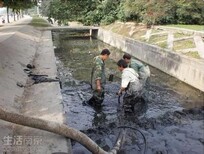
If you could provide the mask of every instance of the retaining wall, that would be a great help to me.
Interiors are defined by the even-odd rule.
[[[130,38],[125,37],[103,29],[99,29],[98,32],[97,38],[102,41],[120,49],[123,51],[128,53],[142,61],[143,61],[152,66],[159,69],[164,72],[170,75],[175,77],[184,82],[202,91],[204,91],[204,60],[200,59],[202,60],[187,57],[187,56],[180,54],[152,45],[147,44],[143,42],[137,41]]]

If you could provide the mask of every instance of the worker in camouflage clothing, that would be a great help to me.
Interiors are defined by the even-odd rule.
[[[105,67],[105,60],[107,60],[109,58],[110,52],[108,49],[103,49],[100,55],[95,57],[94,57],[92,73],[91,74],[91,84],[93,92],[93,96],[91,98],[87,103],[92,106],[100,106],[102,103],[104,99],[104,87],[106,82]]]
[[[143,89],[145,85],[147,80],[150,76],[150,70],[148,65],[144,65],[141,61],[131,58],[131,55],[127,53],[126,52],[123,56],[123,58],[126,62],[128,65],[128,67],[133,68],[139,76],[139,80],[142,85]]]

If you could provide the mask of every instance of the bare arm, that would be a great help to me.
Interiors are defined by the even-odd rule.
[[[101,80],[97,79],[96,82],[96,87],[99,93],[101,90]]]
[[[125,92],[125,88],[121,87],[119,91],[118,90],[118,95],[121,95],[124,90]]]

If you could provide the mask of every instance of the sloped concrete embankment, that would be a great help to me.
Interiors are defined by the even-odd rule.
[[[0,92],[0,106],[10,111],[40,118],[60,123],[64,122],[62,110],[60,87],[58,82],[48,82],[31,85],[32,81],[29,81],[28,77],[24,70],[27,64],[34,64],[36,68],[31,71],[36,74],[45,74],[52,78],[57,77],[56,60],[54,54],[51,37],[51,31],[43,31],[37,30],[29,26],[23,26],[16,31],[11,32],[11,28],[0,32],[4,37],[0,41]],[[10,123],[0,120],[0,153],[13,153],[49,154],[57,152],[61,152],[70,153],[71,151],[70,142],[63,137],[48,132],[21,126]],[[26,87],[16,86],[18,82]]]
[[[184,55],[172,52],[173,51],[166,50],[156,46],[147,44],[143,42],[137,41],[133,39],[125,37],[103,29],[99,29],[97,38],[102,41],[120,49],[125,52],[129,53],[135,57],[168,74],[175,77],[184,82],[202,91],[204,91],[204,62],[203,60],[199,60],[192,58],[190,58]]]

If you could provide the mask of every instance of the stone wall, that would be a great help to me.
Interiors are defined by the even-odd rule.
[[[177,78],[182,81],[202,91],[204,91],[204,60],[200,60],[192,58],[190,58],[184,55],[172,52],[156,46],[147,44],[143,42],[137,41],[130,38],[124,37],[122,36],[103,29],[99,29],[98,32],[98,36],[97,38],[102,41],[120,49],[125,52],[129,53],[133,56],[139,59],[156,68],[157,68],[166,73]]]

